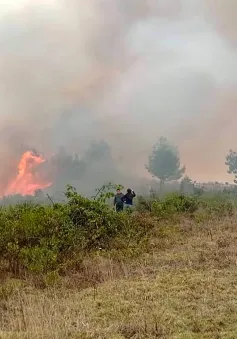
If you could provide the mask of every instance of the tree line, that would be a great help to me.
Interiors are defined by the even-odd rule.
[[[178,180],[182,178],[186,170],[185,166],[181,165],[180,161],[180,157],[178,147],[169,142],[167,138],[161,137],[158,142],[154,145],[151,153],[148,158],[148,163],[145,167],[152,176],[160,180],[160,190],[162,191],[165,182],[174,180]],[[228,168],[228,174],[234,174],[235,178],[233,182],[237,184],[237,152],[230,149],[225,159],[225,163]],[[190,180],[187,176],[186,180]]]

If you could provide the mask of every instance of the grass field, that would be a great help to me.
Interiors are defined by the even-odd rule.
[[[22,338],[37,339],[41,338],[84,339],[95,338],[118,339],[127,338],[216,339],[220,338],[231,339],[237,338],[237,230],[236,215],[229,217],[212,218],[205,222],[198,222],[191,218],[184,217],[174,224],[168,222],[160,228],[155,229],[145,252],[131,259],[110,253],[96,252],[93,256],[85,258],[80,270],[60,279],[52,287],[38,288],[28,280],[4,279],[0,288],[0,338]]]

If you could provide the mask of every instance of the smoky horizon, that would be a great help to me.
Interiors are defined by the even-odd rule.
[[[48,176],[58,177],[59,171],[63,182],[76,183],[85,190],[90,185],[95,188],[105,181],[116,180],[128,183],[151,178],[144,166],[155,142],[163,135],[179,147],[181,161],[186,167],[188,176],[198,181],[232,181],[225,165],[225,157],[230,149],[237,149],[235,126],[237,122],[236,108],[237,88],[237,2],[230,0],[180,0],[176,2],[157,0],[133,0],[99,1],[95,0],[45,1],[20,1],[16,7],[13,1],[6,5],[0,4],[1,13],[0,20],[0,105],[1,147],[0,192],[3,192],[16,175],[19,162],[23,153],[29,150],[49,161],[48,172],[41,168],[45,181]],[[64,152],[64,161],[70,162],[76,153],[82,161],[73,171],[69,165],[62,165],[56,157]],[[60,179],[54,180],[55,187],[61,188]],[[83,169],[83,163],[87,165],[87,170]]]

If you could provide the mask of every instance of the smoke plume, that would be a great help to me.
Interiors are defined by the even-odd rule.
[[[0,67],[1,115],[0,152],[1,156],[0,191],[14,172],[23,150],[35,148],[48,158],[62,146],[72,153],[83,154],[91,140],[104,139],[111,145],[112,154],[122,172],[139,176],[147,175],[144,166],[152,146],[162,134],[179,145],[182,162],[186,165],[189,175],[198,180],[227,180],[224,158],[230,147],[235,148],[237,139],[234,127],[237,123],[236,108],[237,82],[237,28],[236,24],[237,8],[235,0],[182,0],[176,1],[146,0],[68,0],[25,2],[23,6],[5,12],[0,21],[0,46],[1,52]]]

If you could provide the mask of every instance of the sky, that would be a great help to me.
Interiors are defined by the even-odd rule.
[[[237,122],[236,108],[237,88],[237,4],[235,0],[179,0],[175,2],[168,0],[132,0],[128,2],[124,0],[88,0],[14,1],[0,1],[0,46],[1,50],[0,71],[0,123],[1,127],[0,140],[1,162],[6,165],[0,170],[0,177],[3,182],[11,170],[16,167],[16,160],[24,148],[36,148],[47,157],[62,146],[73,152],[83,152],[90,140],[103,138],[111,145],[114,156],[124,172],[134,170],[134,176],[147,176],[144,166],[152,146],[160,136],[166,136],[179,147],[182,163],[186,165],[187,172],[193,179],[226,181],[232,178],[226,174],[225,156],[230,148],[237,149],[237,137],[235,129]]]

